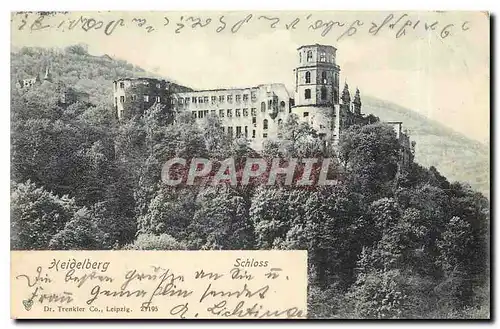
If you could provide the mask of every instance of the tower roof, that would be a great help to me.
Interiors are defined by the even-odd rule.
[[[332,48],[332,49],[336,50],[338,49],[333,46],[329,45],[325,45],[316,43],[316,44],[303,45],[297,48],[297,50],[299,50],[303,48],[316,47],[328,48]]]

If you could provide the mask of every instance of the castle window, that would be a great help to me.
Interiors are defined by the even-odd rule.
[[[287,104],[283,101],[281,101],[280,104],[280,112],[284,112],[286,105]]]
[[[309,116],[309,112],[304,112],[303,115],[303,117],[308,117]]]
[[[299,52],[299,63],[302,63],[302,52]]]
[[[252,138],[255,139],[256,137],[256,130],[252,130]]]
[[[227,95],[227,101],[230,103],[232,103],[233,98],[232,95]]]
[[[197,103],[197,98],[196,97],[192,97],[192,103]]]
[[[268,134],[267,133],[263,133],[263,138],[267,138],[268,136]]]
[[[225,98],[225,97],[226,96],[223,95],[219,96],[219,102],[222,103],[224,102]]]
[[[203,103],[203,97],[198,97],[198,103],[201,104]]]
[[[326,87],[323,86],[321,89],[321,98],[322,100],[326,100],[327,98],[327,91]]]
[[[282,119],[279,119],[278,121],[278,125],[281,129],[282,123]]]
[[[307,61],[309,62],[313,60],[312,51],[310,50],[308,51],[307,52]]]
[[[132,101],[136,101],[137,99],[137,95],[131,95],[131,97]]]
[[[308,71],[306,71],[305,76],[305,83],[311,83],[311,73]]]
[[[339,103],[339,94],[337,89],[334,89],[334,103],[337,104]]]
[[[241,102],[241,95],[236,95],[236,99],[235,97],[236,102],[239,102],[237,103]]]
[[[216,111],[214,110],[210,110],[210,114],[213,116],[217,115],[216,114]]]
[[[251,116],[256,116],[256,108],[251,108]]]
[[[311,99],[311,90],[309,89],[305,89],[305,99]]]
[[[249,99],[248,95],[249,96],[248,94],[244,94],[243,96],[243,100],[244,102],[248,102],[248,97]]]
[[[256,96],[256,92],[252,91],[251,94],[251,98],[252,102],[255,102],[257,97]]]
[[[203,103],[208,104],[209,102],[209,97],[208,96],[204,96],[203,99]]]
[[[124,103],[125,99],[125,96],[120,96],[120,103]]]
[[[243,110],[243,116],[246,117],[248,116],[248,110],[249,109],[245,108]]]
[[[240,109],[236,109],[235,111],[235,115],[236,117],[240,117],[241,115],[241,110]]]
[[[261,102],[261,112],[265,112],[266,110],[266,103],[265,102]]]
[[[144,102],[149,102],[149,95],[143,95],[143,98]]]
[[[199,111],[198,112],[198,118],[203,118],[203,113],[205,113],[201,110]]]
[[[227,109],[227,117],[232,117],[232,109]]]
[[[197,112],[196,111],[192,111],[192,116],[195,120],[197,117]]]
[[[248,126],[245,126],[244,128],[245,138],[248,138]]]
[[[114,101],[116,107],[117,105],[117,97],[115,97],[114,99],[115,103]]]
[[[156,102],[160,103],[161,101],[161,100],[160,96],[156,96]]]
[[[241,131],[242,133],[241,126],[237,126],[236,129],[236,137],[239,138],[241,137]]]
[[[125,85],[124,82],[120,82],[120,88],[123,89],[124,89]]]
[[[265,119],[263,121],[263,129],[266,130],[268,129],[268,121],[269,120]]]
[[[324,71],[322,73],[322,83],[325,84],[327,83],[327,73],[328,72]]]
[[[224,117],[224,113],[225,114],[223,109],[220,109],[219,111],[219,115],[220,117]]]
[[[211,96],[211,103],[214,104],[216,103],[217,99],[217,97],[215,96]]]
[[[319,61],[322,62],[326,62],[326,54],[324,52],[320,52],[320,57]]]
[[[229,127],[227,128],[228,132],[228,135],[231,137],[233,137],[233,127]]]
[[[117,88],[117,83],[115,80],[114,85],[114,89],[116,92]]]
[[[189,104],[190,100],[189,96],[188,98],[187,96],[184,100],[185,105],[186,104]]]

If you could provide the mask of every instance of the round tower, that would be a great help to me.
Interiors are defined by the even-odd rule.
[[[305,121],[312,125],[321,135],[327,135],[333,133],[334,137],[338,135],[335,131],[336,112],[338,114],[339,94],[339,77],[340,69],[336,62],[336,48],[332,46],[326,45],[315,44],[302,46],[297,49],[298,53],[298,65],[294,71],[295,75],[295,104],[291,111],[297,114],[301,120]]]

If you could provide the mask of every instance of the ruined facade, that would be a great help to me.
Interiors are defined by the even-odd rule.
[[[235,138],[243,137],[248,139],[252,148],[258,151],[266,139],[272,139],[280,136],[282,124],[290,113],[296,114],[300,121],[309,123],[325,141],[334,145],[338,144],[342,131],[354,124],[360,124],[364,122],[360,92],[357,88],[352,100],[347,82],[340,93],[340,68],[336,61],[336,48],[328,45],[313,44],[302,46],[297,49],[297,66],[293,71],[295,82],[293,97],[287,90],[284,84],[278,83],[265,84],[243,88],[225,89],[193,90],[160,79],[144,78],[126,78],[113,81],[114,103],[118,119],[130,117],[127,104],[135,102],[134,108],[143,111],[156,103],[167,104],[175,113],[188,112],[200,123],[207,117],[211,115],[217,116],[221,119],[224,132]]]

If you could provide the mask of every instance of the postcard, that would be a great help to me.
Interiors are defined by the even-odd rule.
[[[490,17],[488,12],[442,11],[152,11],[46,12],[12,12],[11,17],[11,221],[11,318],[22,319],[428,319],[490,319]]]

